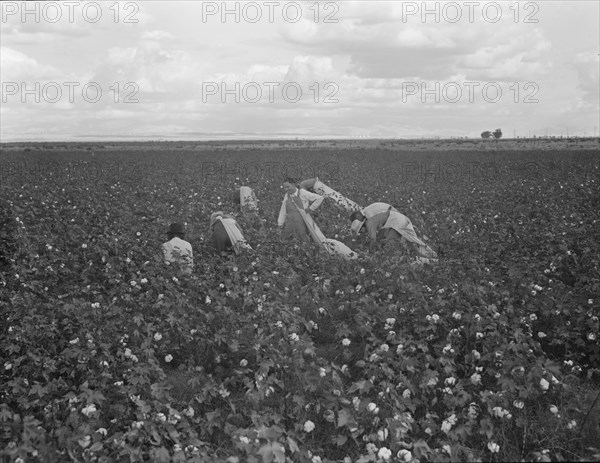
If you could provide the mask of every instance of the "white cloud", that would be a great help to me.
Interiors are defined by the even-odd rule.
[[[1,79],[3,82],[12,81],[18,81],[25,80],[30,81],[34,79],[37,80],[56,76],[58,70],[52,66],[40,63],[35,59],[19,51],[12,48],[0,47],[0,57]]]
[[[120,47],[111,47],[108,51],[106,62],[109,66],[118,66],[130,63],[134,60],[137,51],[137,47],[118,48]]]
[[[157,30],[153,30],[155,31],[147,31],[142,34],[141,39],[144,40],[155,40],[160,41],[173,40],[174,36],[170,33],[165,31]]]
[[[512,124],[520,128],[544,123],[550,127],[568,123],[572,126],[596,123],[598,112],[598,55],[597,2],[539,3],[538,23],[514,22],[506,2],[501,2],[505,16],[496,24],[480,20],[470,24],[464,15],[456,25],[446,21],[423,21],[420,14],[402,18],[403,9],[415,3],[421,9],[422,2],[337,2],[336,23],[325,23],[325,15],[335,10],[319,2],[319,22],[314,22],[312,3],[303,3],[304,16],[298,23],[253,24],[221,23],[219,18],[206,24],[199,22],[200,6],[183,2],[178,10],[159,2],[139,3],[138,24],[113,23],[108,3],[103,8],[103,20],[95,25],[78,22],[64,25],[11,22],[2,25],[1,73],[3,81],[54,81],[99,82],[106,98],[94,105],[81,101],[51,105],[2,105],[2,133],[23,131],[22,126],[30,122],[40,129],[77,133],[115,130],[119,127],[128,132],[195,131],[283,132],[380,135],[471,131]],[[503,100],[492,105],[486,102],[423,103],[419,97],[403,100],[403,85],[414,82],[433,89],[434,84],[499,81],[505,92]],[[223,104],[219,95],[205,103],[202,99],[202,83],[225,83],[229,89],[238,84],[278,82],[274,102],[268,101],[268,89],[263,86],[263,98],[255,103],[244,102]],[[523,98],[526,93],[522,84],[534,81],[539,87],[537,104],[515,104],[508,86],[517,81]],[[121,99],[129,93],[123,85],[130,82],[138,86],[137,103],[129,106],[114,102],[111,87],[119,83]],[[302,86],[303,98],[295,104],[281,98],[281,84],[292,81]],[[336,104],[324,104],[323,99],[333,94]],[[336,84],[335,92],[323,88],[328,81]],[[525,3],[518,2],[522,17]]]
[[[432,46],[433,44],[431,38],[426,35],[425,31],[414,28],[407,28],[401,30],[398,34],[396,38],[396,42],[399,47],[415,47]]]
[[[595,50],[587,52],[579,53],[573,57],[572,65],[577,75],[578,82],[577,87],[583,91],[582,97],[586,103],[597,106],[600,96],[600,85],[598,69],[599,67],[599,57]]]
[[[42,21],[36,22],[32,20],[24,22],[17,21],[11,16],[8,22],[2,24],[2,39],[5,44],[31,44],[40,43],[40,41],[64,40],[81,40],[91,34],[91,28],[83,22],[78,23],[74,22],[62,21],[59,23],[50,23],[46,21]]]
[[[333,79],[337,79],[338,75],[334,69],[331,57],[307,56],[295,56],[292,61],[285,76],[285,80],[309,85],[315,82],[320,82]]]
[[[176,48],[176,44],[172,43],[172,34],[161,31],[142,32],[140,39],[132,46],[124,47],[113,47],[108,50],[104,61],[93,76],[93,80],[109,85],[113,82],[131,82],[137,84],[142,92],[161,93],[168,95],[179,94],[185,97],[185,92],[196,86],[196,82],[202,79],[205,74],[205,68],[201,61],[188,51]]]

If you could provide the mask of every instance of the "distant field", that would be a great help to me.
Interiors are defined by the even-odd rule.
[[[386,140],[369,139],[329,140],[267,140],[237,141],[172,141],[150,142],[78,142],[60,143],[52,142],[6,143],[1,144],[3,150],[30,150],[34,151],[63,149],[72,150],[86,150],[115,149],[127,151],[184,150],[208,151],[215,150],[239,150],[254,149],[269,150],[292,149],[364,149],[405,150],[470,150],[474,151],[509,150],[600,150],[600,138],[596,137],[560,138],[531,138],[488,140],[478,139],[444,139],[434,140],[430,139]]]
[[[3,456],[45,461],[161,461],[297,462],[381,461],[372,446],[388,447],[398,461],[414,461],[600,460],[597,441],[600,412],[595,400],[600,380],[600,187],[599,139],[504,140],[310,141],[3,144],[0,154],[1,296],[2,326],[0,380]],[[285,176],[302,179],[316,176],[357,203],[389,202],[408,216],[441,258],[437,265],[416,266],[412,257],[382,243],[370,252],[364,237],[350,234],[348,214],[326,200],[315,218],[325,235],[343,242],[360,254],[358,261],[348,262],[328,257],[312,245],[283,241],[275,232]],[[254,251],[231,260],[218,258],[209,245],[209,215],[216,210],[233,211],[232,190],[243,183],[252,187],[259,199],[259,214],[238,214],[238,220]],[[185,221],[195,256],[195,273],[189,280],[163,265],[158,251],[170,222]]]

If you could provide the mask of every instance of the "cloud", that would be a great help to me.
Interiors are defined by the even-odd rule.
[[[598,70],[599,64],[599,57],[596,51],[585,52],[579,53],[572,58],[572,64],[577,76],[577,88],[583,92],[582,99],[584,101],[591,105],[597,106],[600,99],[600,86]]]
[[[342,18],[350,20],[360,26],[377,25],[391,22],[396,23],[402,20],[402,7],[401,2],[345,2],[338,5],[341,9],[332,16],[332,19]]]
[[[331,57],[299,56],[295,56],[292,61],[285,76],[285,80],[309,85],[315,82],[321,82],[337,78],[337,74],[334,69]]]
[[[288,71],[288,66],[284,64],[275,66],[260,64],[254,64],[249,67],[245,74],[247,79],[254,82],[280,81],[284,79],[286,74]]]
[[[2,82],[12,82],[29,81],[47,79],[51,79],[60,74],[56,68],[50,65],[43,64],[32,58],[24,53],[12,48],[4,47],[0,47],[0,72]]]
[[[418,76],[424,79],[441,78],[459,72],[473,73],[476,79],[499,79],[510,80],[525,77],[530,80],[547,72],[553,64],[546,58],[551,49],[551,43],[544,32],[527,24],[515,22],[507,10],[498,24],[480,20],[471,22],[465,17],[455,23],[428,16],[424,22],[420,14],[403,22],[403,6],[388,2],[377,4],[377,9],[362,2],[351,2],[340,9],[344,13],[337,24],[315,23],[306,18],[281,30],[282,38],[297,47],[302,47],[314,55],[350,57],[347,72],[363,78],[401,78],[409,76]]]
[[[545,76],[553,66],[551,55],[552,45],[537,28],[525,33],[516,33],[516,26],[514,32],[509,34],[509,39],[500,40],[501,36],[497,31],[481,43],[478,48],[460,58],[457,64],[456,68],[476,79],[498,80],[505,81],[535,81]]]
[[[495,24],[481,20],[481,6],[476,8],[479,20],[469,22],[464,14],[457,24],[416,14],[406,17],[406,7],[424,8],[424,2],[360,2],[303,3],[303,18],[296,23],[253,24],[212,22],[199,24],[199,6],[190,6],[184,14],[158,2],[139,3],[138,24],[113,23],[111,3],[103,4],[103,20],[94,25],[77,20],[74,25],[11,21],[2,25],[1,73],[3,81],[80,81],[75,103],[2,105],[2,134],[21,131],[28,124],[63,133],[109,132],[119,130],[130,133],[212,131],[389,136],[452,133],[493,128],[513,124],[517,128],[545,124],[550,127],[569,121],[570,125],[592,126],[598,115],[597,29],[592,18],[597,17],[598,3],[575,2],[573,8],[540,5],[537,24],[515,23],[506,3],[501,2],[505,18]],[[453,82],[463,85],[463,97],[459,102],[433,101],[431,94],[424,103],[419,95],[403,98],[406,83],[424,84],[428,90]],[[250,97],[259,84],[263,97],[254,103],[246,101],[235,103],[231,93],[224,104],[219,93],[203,101],[203,83],[224,84],[229,92],[250,83]],[[81,100],[81,89],[86,82],[99,82],[104,92],[102,100],[94,105]],[[482,101],[482,84],[496,81],[502,85],[503,99],[495,104]],[[301,87],[302,99],[291,102],[282,96],[283,84],[293,82]],[[537,83],[539,104],[523,104],[523,98],[532,93],[523,86],[527,82]],[[479,82],[475,102],[469,102],[464,82]],[[515,103],[509,85],[518,82],[521,100]],[[278,82],[271,102],[267,82]],[[123,104],[126,96],[137,98],[138,104]],[[447,3],[435,2],[426,7],[443,9]],[[520,4],[521,17],[532,8]],[[119,88],[119,101],[114,102],[115,88]],[[319,21],[314,20],[315,7],[319,12]],[[121,19],[128,13],[122,4]],[[324,22],[328,16],[339,22]]]
[[[59,23],[51,23],[44,21],[37,23],[32,20],[25,22],[17,22],[13,20],[2,24],[2,39],[5,44],[34,44],[42,41],[63,40],[80,40],[87,36],[91,35],[91,28],[84,23],[70,23],[66,21],[62,21]]]
[[[110,85],[114,82],[131,82],[137,84],[146,97],[153,100],[160,97],[171,98],[174,94],[184,97],[189,90],[195,86],[195,82],[205,74],[205,68],[201,61],[194,56],[188,51],[178,48],[171,33],[155,30],[143,32],[133,45],[125,47],[112,47],[108,49],[103,63],[94,74],[92,79],[104,85]]]
[[[152,31],[147,31],[142,34],[141,39],[142,40],[164,41],[173,40],[175,37],[170,33],[165,31],[157,30]]]

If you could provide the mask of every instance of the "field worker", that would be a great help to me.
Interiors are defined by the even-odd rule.
[[[349,211],[356,211],[360,210],[360,206],[358,204],[342,195],[325,184],[317,178],[308,179],[304,180],[300,183],[299,187],[308,191],[316,193],[324,197],[330,198],[332,200],[338,205]]]
[[[185,240],[185,228],[183,223],[172,223],[167,232],[168,241],[162,244],[162,249],[165,262],[170,264],[173,263],[179,264],[181,270],[184,274],[189,275],[192,273],[193,265],[193,253],[191,244]]]
[[[211,215],[209,226],[211,230],[211,241],[216,251],[222,256],[226,256],[232,253],[239,254],[243,249],[252,249],[247,243],[243,235],[242,231],[234,217],[221,211],[217,211]]]
[[[295,188],[295,183],[292,178],[283,184],[286,189],[288,198],[283,200],[282,211],[286,212],[286,221],[297,220],[297,216],[303,223],[297,226],[299,229],[306,230],[307,235],[325,251],[330,255],[342,257],[347,260],[354,260],[358,258],[358,254],[343,243],[337,240],[326,238],[312,218],[310,213],[319,206],[322,201],[315,200],[310,207],[305,207],[308,202],[304,204],[296,197],[303,191],[308,194],[314,194],[303,189],[291,188],[290,185]],[[280,224],[281,222],[281,211],[280,213]],[[304,234],[299,236],[305,236]]]
[[[377,237],[379,230],[383,231],[383,238],[387,241],[399,240],[400,244],[406,249],[409,243],[416,244],[420,262],[437,261],[437,254],[428,245],[418,238],[410,219],[385,203],[374,203],[378,206],[371,205],[364,209],[371,216],[369,217],[360,212],[353,212],[350,217],[352,221],[351,229],[357,234],[366,229],[372,245],[377,241]]]
[[[235,204],[239,205],[242,211],[246,210],[249,211],[258,211],[258,201],[254,192],[250,187],[246,186],[242,186],[235,190],[233,196],[233,200]]]
[[[368,206],[359,210],[360,214],[367,219],[369,219],[378,214],[385,212],[391,211],[400,212],[395,208],[387,203],[380,202],[376,202],[371,204]]]
[[[283,187],[286,192],[281,206],[278,218],[278,225],[280,230],[282,230],[284,238],[293,236],[306,237],[309,233],[305,220],[301,214],[303,212],[310,216],[321,204],[324,198],[321,196],[298,187],[294,179],[289,178],[283,182]]]

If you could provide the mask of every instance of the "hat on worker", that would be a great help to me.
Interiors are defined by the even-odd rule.
[[[185,229],[184,224],[180,223],[172,223],[169,228],[168,233],[173,234],[183,234],[185,233]]]
[[[212,229],[212,226],[216,223],[217,219],[222,218],[223,218],[223,212],[221,211],[217,211],[213,213],[212,212],[210,219],[210,223],[209,225]]]
[[[178,237],[182,239],[184,239],[185,235],[185,228],[183,223],[172,223],[169,228],[167,232],[167,236],[169,240],[173,238],[174,237]]]
[[[366,220],[367,219],[365,219],[361,221],[357,219],[353,221],[351,225],[351,230],[357,234],[359,233],[364,224]]]

